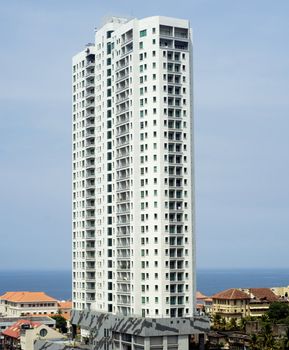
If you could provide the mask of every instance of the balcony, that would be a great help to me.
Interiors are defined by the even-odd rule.
[[[86,144],[86,148],[87,152],[89,150],[94,150],[95,146],[95,143],[93,142],[87,142]]]
[[[95,168],[95,164],[94,161],[92,162],[88,162],[86,163],[86,167],[87,171],[89,169],[94,169]]]
[[[92,70],[88,71],[85,75],[86,80],[87,79],[94,78],[95,74],[94,70]]]
[[[160,44],[160,48],[165,49],[173,48],[173,40],[165,39],[161,38],[159,44]]]
[[[86,139],[91,139],[95,137],[95,136],[94,132],[90,132],[92,131],[86,133]]]
[[[85,104],[85,108],[88,110],[93,109],[95,108],[95,104],[94,100],[90,102],[88,102]]]
[[[89,200],[90,199],[94,199],[95,198],[95,194],[94,191],[89,191],[86,195],[86,199]]]
[[[188,42],[186,41],[178,41],[176,40],[174,44],[175,49],[185,51],[189,50],[188,49]]]
[[[90,233],[89,230],[86,235],[86,240],[91,241],[95,241],[95,234],[94,233]]]
[[[93,60],[88,60],[86,63],[86,67],[87,69],[92,68],[95,66],[95,61]]]
[[[95,86],[94,79],[90,79],[92,80],[87,81],[86,85],[85,83],[85,87],[88,91],[88,89],[95,88],[93,87]]]
[[[95,261],[95,255],[87,255],[86,258],[87,261]]]
[[[175,31],[175,36],[176,38],[185,39],[185,40],[188,39],[188,29],[186,28],[177,28],[176,26]]]
[[[128,78],[126,81],[128,82],[126,83],[123,81],[117,84],[117,87],[116,92],[118,93],[129,88],[129,87]]]

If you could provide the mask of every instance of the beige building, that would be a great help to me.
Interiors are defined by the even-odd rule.
[[[46,340],[51,339],[65,339],[65,336],[64,336],[55,330],[45,325],[38,322],[34,322],[29,320],[19,320],[11,326],[1,333],[4,338],[3,347],[5,348],[27,350],[31,350],[34,348],[34,344],[35,340],[40,339]]]
[[[202,315],[204,314],[207,315],[211,315],[212,313],[212,305],[213,301],[212,298],[209,297],[205,295],[199,291],[197,291],[196,294],[196,304],[197,310],[201,316]]]
[[[0,315],[10,317],[18,317],[28,315],[53,315],[58,313],[58,304],[57,300],[47,295],[43,292],[31,292],[19,291],[17,292],[6,292],[4,295],[0,296]]]
[[[66,337],[57,331],[48,327],[48,326],[41,324],[39,326],[25,330],[25,332],[21,332],[20,338],[20,342],[21,350],[32,350],[34,347],[34,342],[39,339],[43,340],[56,339],[66,339]]]
[[[286,299],[289,297],[289,286],[284,286],[286,287],[272,287],[271,289],[273,293],[279,297]]]
[[[264,313],[268,311],[269,308],[271,303],[279,300],[279,298],[272,292],[270,288],[251,288],[242,290],[250,296],[249,311],[249,316],[254,317],[260,317],[265,314]]]
[[[212,306],[212,315],[219,315],[227,320],[227,321],[233,318],[240,319],[249,315],[249,308],[250,296],[246,293],[236,288],[232,288],[218,293],[212,296],[213,303]]]
[[[280,297],[274,294],[270,288],[248,288],[240,289],[234,288],[236,289],[229,289],[218,293],[212,296],[213,303],[212,308],[212,315],[219,315],[227,320],[234,318],[240,319],[240,318],[248,316],[255,317],[261,317],[264,313],[268,311],[271,303],[280,300]]]

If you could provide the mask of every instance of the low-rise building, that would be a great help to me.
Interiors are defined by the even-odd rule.
[[[91,350],[91,346],[80,343],[73,340],[52,339],[46,340],[41,340],[41,339],[35,341],[34,346],[35,347],[30,350],[41,350],[45,349],[54,350]]]
[[[207,335],[207,344],[206,348],[209,349],[215,350],[216,349],[225,349],[244,350],[249,349],[250,343],[250,336],[246,335],[245,333],[234,331],[210,331]]]
[[[62,316],[67,320],[70,320],[71,314],[72,305],[72,301],[68,300],[66,301],[59,301],[58,304],[58,313]]]
[[[33,349],[33,344],[36,339],[41,339],[45,340],[48,339],[59,338],[64,339],[65,337],[61,334],[55,330],[45,325],[38,322],[34,322],[30,320],[20,320],[2,332],[4,338],[3,345],[4,348],[13,349],[29,350]]]
[[[261,317],[265,313],[267,312],[269,308],[271,303],[279,300],[279,298],[272,292],[270,288],[250,288],[246,290],[243,290],[250,295],[249,312],[249,316],[254,317]]]
[[[212,315],[219,315],[227,320],[234,318],[239,319],[247,316],[256,317],[260,317],[265,314],[268,310],[271,303],[280,300],[285,300],[275,295],[270,288],[235,288],[233,289],[229,289],[218,293],[212,296],[213,303],[212,308]]]
[[[221,316],[223,318],[227,321],[233,318],[236,319],[240,319],[249,315],[249,308],[250,296],[246,293],[236,288],[232,288],[218,293],[212,296],[213,303],[212,308],[212,314]]]
[[[2,334],[6,329],[10,327],[14,324],[22,319],[23,318],[17,317],[0,317],[0,349],[3,348],[4,338],[3,334]],[[29,317],[29,321],[30,321],[43,324],[51,328],[55,328],[56,322],[55,320],[47,316],[36,316],[32,317]]]
[[[18,317],[28,315],[52,315],[58,313],[58,301],[43,292],[34,292],[18,291],[16,292],[6,292],[4,295],[0,296],[0,315],[10,317]]]
[[[274,294],[281,298],[285,299],[289,298],[289,286],[280,287],[280,286],[278,287],[272,287],[271,289]]]
[[[209,315],[212,313],[212,298],[209,297],[205,295],[199,291],[197,291],[196,294],[196,300],[197,310],[202,316],[202,314]]]

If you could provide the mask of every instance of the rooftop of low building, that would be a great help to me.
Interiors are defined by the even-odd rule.
[[[20,338],[21,332],[22,327],[26,325],[27,325],[28,329],[31,328],[36,328],[42,325],[41,324],[40,322],[34,322],[30,320],[26,320],[22,319],[23,320],[20,320],[15,323],[2,332],[2,335],[17,339]]]
[[[58,302],[55,298],[48,296],[46,293],[42,292],[19,291],[13,291],[15,292],[7,292],[1,296],[0,295],[0,300],[4,300],[17,303],[17,302],[21,302],[25,303],[30,302]]]
[[[215,294],[212,297],[212,299],[231,300],[249,300],[250,298],[250,296],[246,293],[236,288],[230,288],[232,289],[228,289]]]

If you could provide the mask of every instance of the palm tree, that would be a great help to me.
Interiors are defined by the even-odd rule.
[[[213,328],[217,330],[219,330],[221,327],[221,319],[222,319],[220,315],[218,314],[214,314],[213,317]]]
[[[282,342],[282,350],[289,350],[289,326],[286,331],[286,335],[283,337]]]
[[[251,335],[250,344],[250,350],[261,350],[260,343],[259,345],[259,340],[256,334],[255,333]]]
[[[271,324],[269,323],[264,323],[262,327],[259,339],[263,350],[278,350],[280,349],[279,345],[276,341],[273,334]]]
[[[246,328],[247,320],[246,318],[241,318],[238,323],[238,326],[241,331],[245,331]]]
[[[237,323],[235,318],[231,318],[229,322],[227,323],[226,328],[226,329],[231,330],[236,330],[237,328]]]

